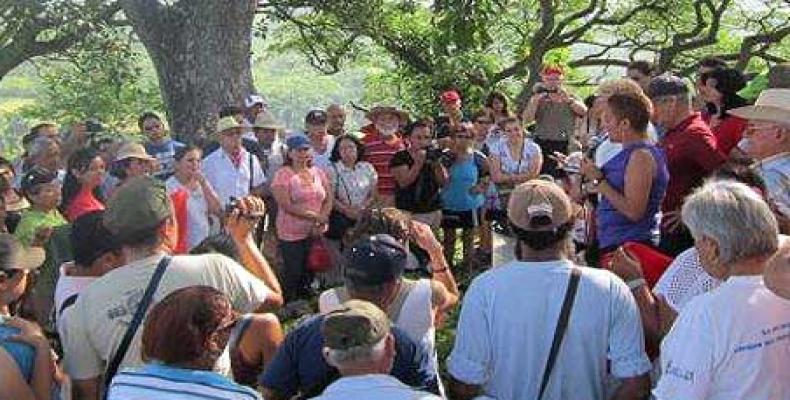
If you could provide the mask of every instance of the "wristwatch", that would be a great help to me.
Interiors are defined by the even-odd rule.
[[[626,283],[630,290],[635,290],[643,286],[647,285],[647,281],[643,278],[638,278],[630,280]]]

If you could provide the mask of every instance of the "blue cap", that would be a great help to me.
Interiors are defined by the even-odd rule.
[[[289,150],[293,150],[306,147],[312,147],[309,140],[306,136],[299,134],[291,136],[286,139],[286,145]]]
[[[360,240],[345,252],[345,278],[359,284],[368,285],[377,285],[392,281],[402,276],[407,262],[407,249],[391,236],[384,234],[378,234]]]

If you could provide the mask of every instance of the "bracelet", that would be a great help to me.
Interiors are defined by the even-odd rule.
[[[626,283],[630,290],[635,290],[643,286],[647,285],[647,281],[643,278],[638,278],[630,280]]]

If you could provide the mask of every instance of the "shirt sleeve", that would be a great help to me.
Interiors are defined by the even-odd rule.
[[[646,373],[650,370],[651,365],[644,348],[644,333],[638,307],[634,298],[627,285],[619,277],[611,276],[611,288],[612,294],[610,306],[612,316],[609,339],[609,352],[608,356],[611,363],[611,371],[614,376],[620,378],[632,378]]]
[[[211,270],[215,276],[208,279],[214,280],[216,288],[228,294],[235,310],[246,312],[251,312],[259,305],[264,302],[269,295],[271,291],[261,280],[248,271],[242,266],[233,260],[222,255],[211,255],[211,259],[210,264],[213,268]],[[217,278],[223,279],[219,282]]]
[[[88,338],[87,323],[83,320],[87,315],[81,305],[81,299],[78,299],[76,304],[69,311],[68,318],[64,318],[62,328],[63,332],[62,341],[64,353],[64,363],[66,371],[72,379],[81,380],[85,380],[98,377],[103,373],[104,367],[104,363],[100,355],[90,343]]]
[[[696,133],[689,142],[688,153],[696,163],[707,172],[713,171],[726,161],[726,156],[719,151],[716,139],[710,132],[701,131]]]
[[[395,377],[410,387],[419,389],[434,393],[439,393],[438,384],[437,368],[434,363],[433,354],[426,348],[424,344],[414,341],[403,331],[396,327],[392,327],[392,333],[396,343],[396,356],[391,373]]]
[[[662,375],[653,393],[657,400],[665,400],[682,399],[686,400],[705,399],[712,379],[712,371],[715,364],[713,352],[713,344],[709,332],[711,324],[705,316],[689,305],[680,316],[664,339],[661,346],[661,365]]]
[[[295,339],[299,331],[298,327],[285,337],[283,342],[266,368],[260,379],[260,384],[266,388],[275,391],[286,398],[290,398],[297,393],[299,384],[297,356],[298,350]]]
[[[487,330],[488,322],[488,317],[485,312],[485,307],[481,292],[474,282],[465,295],[457,327],[454,347],[447,361],[447,370],[454,378],[464,383],[472,385],[484,385],[488,379],[488,373],[492,358],[492,353],[491,343],[489,338],[490,334]]]

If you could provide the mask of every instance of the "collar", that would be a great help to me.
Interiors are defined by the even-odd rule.
[[[342,377],[326,388],[324,394],[333,394],[348,391],[368,391],[373,390],[377,387],[381,387],[400,388],[409,390],[413,390],[395,378],[389,375],[379,374],[369,374],[367,375],[360,375],[356,376]]]
[[[782,152],[765,158],[759,161],[758,164],[761,168],[765,168],[767,166],[771,166],[775,164],[778,164],[786,160],[790,160],[790,151],[786,152]]]
[[[667,137],[674,133],[679,132],[685,131],[691,124],[697,120],[702,118],[700,112],[694,112],[678,124],[672,128],[668,129],[663,137]]]

